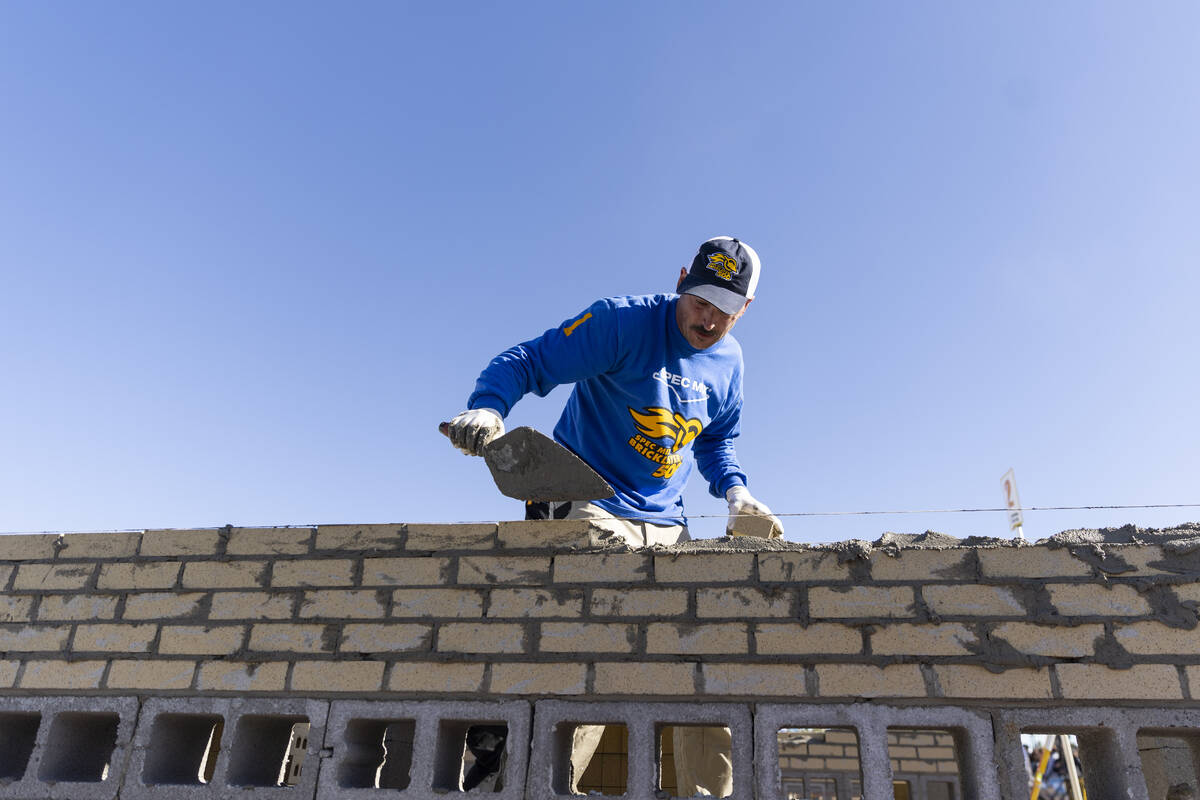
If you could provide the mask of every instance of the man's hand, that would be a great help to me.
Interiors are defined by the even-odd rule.
[[[735,485],[726,492],[730,516],[727,525],[727,534],[735,536],[746,535],[764,538],[782,538],[784,529],[778,517],[774,516],[768,507],[753,497],[744,485]]]
[[[492,409],[481,408],[463,412],[453,418],[446,433],[453,445],[465,454],[481,456],[485,445],[504,434],[504,425],[501,416]]]

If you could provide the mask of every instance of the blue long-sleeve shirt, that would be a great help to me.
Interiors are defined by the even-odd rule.
[[[561,383],[575,383],[553,435],[613,485],[615,496],[594,502],[617,516],[645,518],[661,524],[684,524],[682,492],[695,464],[708,482],[711,494],[721,498],[732,485],[747,483],[732,443],[740,431],[743,362],[740,345],[729,333],[704,351],[691,346],[680,331],[675,318],[676,294],[605,298],[537,338],[512,347],[493,359],[480,375],[467,407],[493,409],[505,416],[526,392],[544,396]]]

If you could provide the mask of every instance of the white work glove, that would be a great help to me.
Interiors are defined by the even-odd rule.
[[[450,421],[447,435],[453,445],[466,455],[482,455],[483,447],[494,439],[504,434],[504,423],[499,413],[491,409],[481,408],[462,412]]]
[[[730,516],[727,525],[727,534],[735,536],[744,535],[756,535],[746,532],[760,530],[766,534],[768,522],[771,526],[769,533],[761,538],[782,538],[784,529],[778,517],[774,516],[767,506],[754,498],[744,485],[734,485],[726,493]]]

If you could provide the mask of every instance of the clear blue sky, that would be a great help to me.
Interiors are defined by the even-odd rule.
[[[728,233],[754,244],[764,263],[758,298],[735,330],[747,357],[746,406],[739,452],[754,494],[780,512],[999,506],[1001,474],[1013,466],[1026,506],[1200,502],[1196,299],[1200,297],[1200,7],[1193,3],[678,3],[308,3],[10,2],[0,17],[0,531],[513,519],[520,507],[495,493],[482,463],[454,452],[435,428],[462,408],[479,370],[497,352],[568,318],[600,296],[667,291],[702,239]],[[828,541],[931,528],[955,535],[1007,535],[1002,514],[787,518],[789,540]],[[1200,510],[1029,513],[1025,533],[1035,539],[1068,527],[1134,523],[1159,526],[1200,518]],[[564,386],[546,399],[526,398],[509,419],[549,431],[568,392]],[[685,498],[692,515],[725,512],[696,478]],[[697,536],[719,536],[721,520],[696,519]]]

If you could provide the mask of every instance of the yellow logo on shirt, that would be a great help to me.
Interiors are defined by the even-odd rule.
[[[659,465],[651,476],[666,479],[672,477],[684,459],[678,452],[698,436],[703,431],[703,423],[697,418],[688,418],[663,407],[649,407],[639,412],[631,408],[628,409],[639,432],[629,439],[628,444],[650,461]],[[665,439],[669,441],[669,447],[656,443],[651,439]]]
[[[569,325],[564,328],[564,335],[568,337],[581,325],[590,318],[592,317],[592,313],[588,312],[575,322]]]
[[[706,267],[714,271],[721,280],[730,281],[739,271],[738,263],[731,257],[723,253],[714,253],[709,255],[709,259]]]

